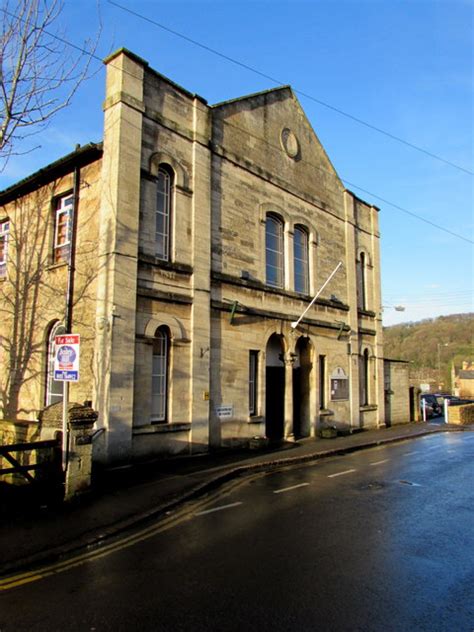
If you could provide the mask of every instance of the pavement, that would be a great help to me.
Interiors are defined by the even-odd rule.
[[[367,430],[330,439],[308,438],[293,442],[286,442],[279,447],[232,452],[221,451],[203,455],[157,459],[124,467],[107,469],[95,475],[93,491],[75,502],[51,507],[23,507],[0,514],[0,574],[9,574],[39,564],[49,563],[88,547],[95,547],[131,529],[136,528],[176,510],[187,501],[196,499],[210,493],[232,479],[263,470],[298,464],[378,446],[382,444],[407,440],[431,433],[474,429],[470,427],[418,422],[397,425],[387,428]]]

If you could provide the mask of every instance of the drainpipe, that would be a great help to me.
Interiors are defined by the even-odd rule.
[[[74,289],[75,257],[77,229],[77,220],[79,201],[80,177],[80,168],[76,166],[74,170],[72,216],[70,219],[70,248],[68,262],[68,272],[66,298],[66,312],[65,323],[66,333],[71,333]]]
[[[73,303],[76,241],[77,225],[77,214],[79,198],[80,178],[80,170],[77,165],[74,169],[73,184],[73,202],[70,221],[70,244],[68,260],[67,286],[66,293],[65,318],[65,324],[66,334],[71,333]],[[69,381],[63,381],[62,433],[62,466],[64,473],[66,473],[68,464],[68,452],[69,436],[67,424],[68,416],[69,390]]]
[[[352,362],[352,328],[349,335],[349,341],[347,344],[347,349],[349,365],[349,373],[348,377],[349,381],[349,421],[351,433],[354,426],[353,411],[353,388],[352,379],[353,375]]]

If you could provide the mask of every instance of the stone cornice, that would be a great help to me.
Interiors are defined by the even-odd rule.
[[[211,308],[220,311],[248,316],[252,316],[276,320],[292,322],[296,319],[296,315],[287,315],[269,310],[244,306],[238,303],[234,304],[211,299]],[[350,325],[320,320],[309,318],[305,318],[301,321],[301,325],[308,325],[319,328],[328,329],[337,332],[350,332]]]
[[[313,297],[307,295],[302,295],[298,293],[269,286],[259,281],[250,279],[243,279],[230,275],[214,271],[211,276],[213,282],[224,283],[249,289],[286,297],[291,299],[309,303]],[[318,298],[314,304],[346,312],[350,309],[348,305],[334,301]]]

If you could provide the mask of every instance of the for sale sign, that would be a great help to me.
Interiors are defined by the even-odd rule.
[[[57,381],[72,381],[77,382],[79,379],[79,366],[80,344],[80,335],[76,334],[68,334],[64,335],[59,335],[55,337],[54,379]]]

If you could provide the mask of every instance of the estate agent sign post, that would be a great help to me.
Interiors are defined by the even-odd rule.
[[[64,334],[55,337],[54,379],[54,381],[63,381],[63,403],[62,426],[62,464],[64,473],[67,467],[68,430],[67,426],[68,416],[69,382],[79,382],[79,376],[80,338],[80,334]]]

